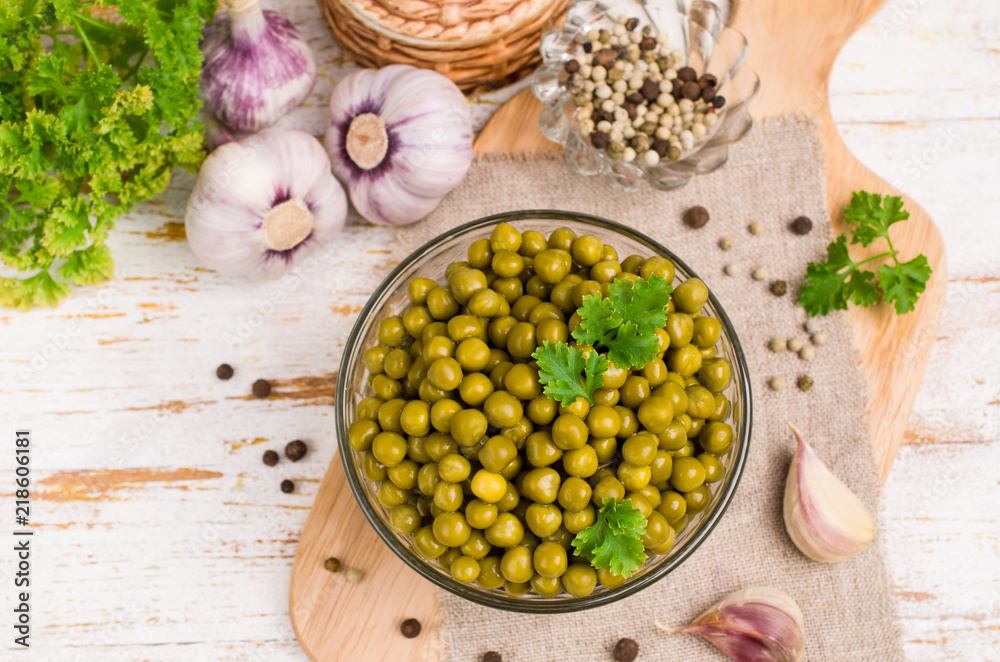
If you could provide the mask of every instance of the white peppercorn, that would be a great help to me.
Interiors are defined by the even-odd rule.
[[[754,280],[761,281],[766,280],[768,276],[768,272],[766,268],[761,267],[754,270],[751,275]]]
[[[351,583],[357,584],[363,579],[364,575],[363,571],[356,568],[352,568],[347,571],[346,575],[346,579]]]
[[[729,251],[735,246],[735,242],[732,238],[728,237],[722,237],[719,241],[719,246],[721,250],[725,251]]]
[[[787,341],[783,338],[775,337],[770,340],[768,345],[769,349],[773,352],[780,352],[785,351],[787,345]]]
[[[631,162],[635,160],[636,154],[635,150],[631,147],[626,147],[622,157],[625,162]]]
[[[795,352],[799,352],[803,347],[803,343],[801,339],[797,337],[793,337],[788,340],[787,345],[789,351]]]
[[[812,335],[811,338],[812,344],[818,346],[822,346],[826,344],[828,339],[827,335],[824,331],[818,331]]]
[[[815,319],[809,318],[804,322],[803,327],[807,333],[812,334],[819,330],[818,325]]]
[[[699,139],[705,136],[707,132],[705,125],[700,123],[695,123],[691,128],[691,132],[695,139]]]
[[[775,391],[779,391],[783,390],[786,386],[786,382],[784,377],[780,376],[774,376],[770,379],[769,384],[770,388]]]
[[[763,222],[759,221],[753,221],[748,227],[749,232],[754,235],[762,234],[765,228]]]
[[[724,270],[725,274],[729,276],[735,276],[740,272],[740,267],[738,263],[730,263],[724,266]]]
[[[597,65],[592,68],[591,79],[596,83],[603,81],[607,78],[607,69],[601,65]]]
[[[815,348],[811,346],[803,346],[799,351],[800,358],[807,361],[811,361],[815,356]]]
[[[646,166],[654,166],[658,164],[660,159],[659,155],[654,150],[649,150],[644,153],[643,157],[643,161]]]

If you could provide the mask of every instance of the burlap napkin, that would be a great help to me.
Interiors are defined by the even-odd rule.
[[[697,636],[668,634],[654,628],[654,622],[681,626],[730,591],[758,584],[780,588],[795,598],[806,616],[806,660],[817,661],[902,660],[895,609],[879,544],[843,563],[832,565],[811,562],[792,545],[784,529],[781,512],[784,483],[794,444],[784,421],[793,421],[832,469],[877,513],[879,484],[863,419],[867,382],[859,368],[844,315],[834,314],[818,322],[830,339],[809,363],[788,352],[774,354],[766,347],[771,336],[808,338],[801,326],[806,317],[794,300],[807,261],[821,258],[832,234],[826,206],[822,148],[815,128],[802,118],[789,117],[762,123],[732,149],[727,166],[676,191],[625,194],[572,172],[556,153],[532,158],[487,158],[476,162],[465,181],[429,219],[399,231],[405,251],[462,222],[502,211],[549,208],[587,212],[626,223],[669,246],[706,281],[732,319],[746,353],[752,378],[754,420],[748,465],[731,507],[704,545],[678,569],[657,584],[631,598],[600,609],[558,616],[521,615],[484,608],[442,591],[444,661],[473,662],[489,649],[501,652],[505,661],[608,661],[613,643],[626,635],[640,643],[639,660],[662,661],[720,660],[727,658]],[[680,223],[681,213],[694,203],[706,206],[712,218],[702,230],[692,230]],[[815,230],[803,237],[792,234],[786,224],[803,213],[815,221]],[[778,298],[767,287],[774,278],[789,282],[789,295]],[[789,387],[777,393],[768,387],[769,378],[783,374]],[[807,373],[816,383],[807,393],[795,388],[795,380]],[[736,248],[724,253],[716,244],[723,235],[735,238]],[[771,274],[766,282],[753,281],[749,273],[760,266]],[[767,226],[761,235],[750,235],[746,226],[760,220]],[[722,272],[727,263],[739,264],[739,274],[731,278]]]

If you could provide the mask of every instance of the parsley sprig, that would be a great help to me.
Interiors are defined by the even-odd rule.
[[[198,47],[203,23],[217,8],[213,0],[117,0],[117,21],[105,20],[109,8],[96,0],[14,0],[0,4],[0,193],[0,257],[4,265],[22,273],[20,278],[0,278],[0,304],[28,309],[37,305],[54,305],[68,294],[71,285],[97,284],[112,276],[113,262],[105,241],[112,222],[137,203],[164,190],[174,167],[197,168],[203,157],[201,126],[195,117],[200,105],[197,95],[202,56]]]
[[[608,368],[608,360],[596,351],[591,351],[587,357],[582,350],[562,342],[545,341],[532,355],[539,364],[539,381],[544,384],[546,395],[566,406],[572,405],[578,397],[584,398],[588,403],[593,404],[592,394],[603,385],[603,374]],[[585,374],[581,381],[581,373]]]
[[[595,523],[579,532],[572,541],[572,545],[576,550],[578,555],[588,559],[593,567],[606,570],[623,577],[627,578],[645,563],[646,556],[641,537],[646,531],[646,520],[641,511],[636,508],[629,499],[625,499],[620,503],[616,503],[614,498],[606,497],[598,513]]]
[[[873,256],[855,261],[850,258],[847,235],[842,233],[827,249],[827,261],[808,264],[805,277],[807,283],[800,288],[800,303],[810,316],[826,315],[832,310],[846,310],[850,302],[865,308],[882,300],[893,304],[898,315],[912,311],[932,272],[926,257],[922,254],[911,260],[902,262],[889,234],[890,227],[909,218],[909,213],[903,209],[903,200],[897,196],[886,196],[860,191],[853,194],[850,204],[845,208],[845,223],[856,226],[851,232],[850,243],[867,247],[879,239],[885,239],[888,250]],[[866,264],[888,258],[892,260],[873,271],[861,268]]]

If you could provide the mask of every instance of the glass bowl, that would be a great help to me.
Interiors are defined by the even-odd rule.
[[[759,91],[759,78],[744,64],[748,44],[743,34],[725,26],[717,6],[702,0],[691,2],[659,0],[580,0],[569,7],[564,25],[543,35],[541,46],[543,63],[532,77],[532,90],[544,106],[540,120],[541,131],[548,140],[564,145],[566,161],[572,169],[583,175],[601,175],[613,188],[633,192],[648,185],[661,190],[671,190],[685,185],[693,175],[710,173],[726,163],[729,145],[741,139],[751,128],[752,122],[747,106]],[[619,16],[639,18],[639,26],[651,25],[655,31],[668,33],[670,47],[685,53],[685,65],[694,68],[698,75],[713,74],[718,80],[718,93],[726,98],[726,104],[717,112],[718,120],[706,135],[674,161],[663,159],[653,167],[609,157],[605,151],[596,148],[580,133],[572,93],[566,87],[565,62],[581,54],[589,31],[595,29],[613,29]]]
[[[377,345],[378,324],[387,317],[400,314],[409,304],[406,285],[411,278],[424,277],[440,281],[449,262],[464,260],[469,243],[489,236],[495,224],[505,222],[522,231],[533,229],[546,233],[565,225],[578,234],[592,234],[616,248],[621,256],[637,253],[658,255],[670,259],[677,269],[675,283],[696,275],[685,263],[656,241],[621,224],[598,217],[565,211],[534,210],[502,213],[476,220],[444,233],[413,252],[387,276],[365,305],[347,340],[336,386],[336,429],[340,456],[351,490],[366,519],[395,554],[420,575],[453,594],[492,608],[529,613],[559,613],[583,610],[611,603],[652,585],[682,563],[698,548],[718,523],[734,495],[747,458],[751,425],[751,394],[746,361],[733,326],[713,294],[701,312],[719,320],[722,327],[718,354],[729,359],[733,367],[733,382],[724,393],[732,403],[731,423],[735,441],[727,458],[724,478],[713,485],[713,503],[692,519],[677,537],[674,548],[665,555],[649,556],[645,565],[620,586],[612,589],[598,585],[592,594],[581,598],[567,594],[546,598],[531,593],[514,597],[499,589],[485,589],[474,583],[460,584],[435,561],[427,561],[410,549],[411,537],[397,532],[389,525],[389,509],[379,503],[374,485],[363,476],[358,466],[359,454],[348,442],[348,426],[356,419],[355,408],[362,398],[372,394],[368,381],[369,373],[362,360],[365,350]]]

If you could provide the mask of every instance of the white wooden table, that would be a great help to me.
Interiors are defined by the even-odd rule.
[[[296,541],[323,474],[334,453],[332,383],[319,377],[334,372],[350,326],[370,292],[393,266],[384,250],[390,231],[354,224],[342,234],[344,260],[319,262],[296,289],[226,278],[202,268],[178,233],[192,176],[179,176],[167,193],[120,221],[110,241],[119,268],[114,283],[78,291],[57,310],[0,311],[0,493],[12,511],[13,433],[17,426],[33,430],[33,648],[26,657],[9,650],[14,564],[7,508],[0,533],[0,586],[4,660],[304,660],[289,626],[287,592]],[[926,378],[910,420],[908,437],[885,488],[883,534],[903,625],[908,660],[1000,660],[1000,287],[1000,8],[995,0],[893,0],[851,42],[837,62],[831,85],[833,113],[848,144],[865,163],[920,201],[942,229],[949,256],[948,301]],[[285,13],[302,28],[327,66],[312,97],[295,113],[292,123],[322,133],[330,87],[348,70],[311,0],[284,2]],[[304,461],[267,468],[261,462],[261,453],[300,437],[311,449]],[[249,397],[250,384],[260,376],[273,380],[276,395],[265,402]],[[213,371],[223,361],[237,368],[230,382],[217,381]],[[297,492],[286,496],[277,488],[283,477],[295,480]],[[494,106],[477,104],[481,122]]]

